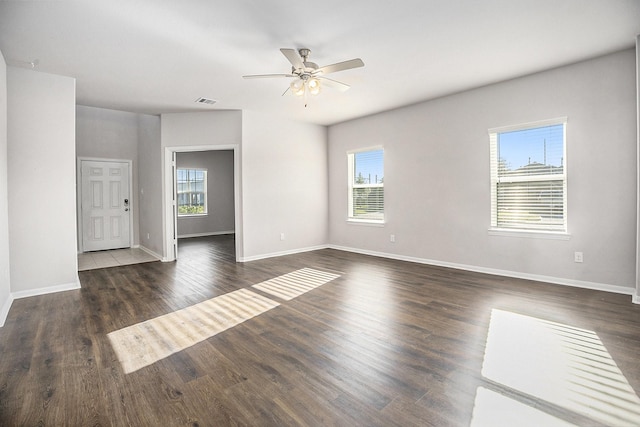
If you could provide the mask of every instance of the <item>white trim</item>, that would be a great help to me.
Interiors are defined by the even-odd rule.
[[[78,278],[75,283],[71,283],[54,286],[46,287],[30,290],[21,291],[12,293],[12,297],[15,299],[27,298],[28,297],[44,295],[54,293],[80,289],[81,285]]]
[[[633,303],[640,304],[640,295],[634,295],[635,289],[630,287],[562,278],[497,269],[441,261],[367,250],[328,244],[305,248],[260,255],[253,256],[239,259],[238,262],[245,262],[324,249],[331,249],[390,259],[443,267],[461,270],[521,279],[553,284],[614,293],[628,295],[633,295]]]
[[[259,260],[263,259],[283,256],[287,255],[291,255],[301,253],[329,248],[331,246],[325,245],[319,245],[317,246],[309,247],[305,248],[295,249],[284,251],[265,254],[258,255],[247,257],[242,257],[238,259],[238,262],[246,262]]]
[[[199,233],[195,233],[182,235],[178,235],[178,238],[187,238],[204,237],[209,236],[222,235],[235,234],[235,230],[229,230],[229,231],[207,232]]]
[[[174,177],[172,173],[172,164],[173,154],[181,152],[230,150],[234,152],[234,214],[236,241],[236,260],[240,259],[242,255],[242,245],[238,243],[242,240],[241,183],[241,148],[240,144],[225,144],[223,145],[174,146],[170,146],[164,147],[162,154],[163,158],[162,163],[163,174],[162,183],[162,194],[163,207],[162,212],[163,234],[163,247],[164,255],[161,261],[166,262],[175,261],[177,256],[174,252],[175,242],[177,242],[177,238],[174,240],[174,232],[177,237],[177,214],[174,223],[173,219],[173,198],[175,190],[173,185]]]
[[[0,311],[0,327],[3,327],[7,318],[12,304],[14,300],[13,294],[9,294],[8,298],[7,299],[2,307]]]
[[[512,229],[508,229],[490,228],[487,233],[492,236],[515,237],[536,238],[540,239],[563,240],[570,240],[571,235],[565,232],[557,232],[541,230],[530,230]]]
[[[352,154],[369,151],[373,151],[382,150],[384,151],[384,146],[382,145],[373,145],[375,146],[363,147],[365,148],[360,148],[349,150],[347,150],[346,154]]]
[[[434,260],[413,257],[346,247],[334,245],[328,245],[329,248],[339,250],[397,260],[406,261],[422,264],[444,267],[487,274],[530,280],[555,284],[615,293],[629,295],[633,295],[635,288],[614,285],[547,276],[496,269]]]
[[[133,187],[133,160],[127,159],[115,159],[78,156],[76,160],[76,187],[77,211],[78,253],[84,253],[83,233],[82,202],[82,161],[110,162],[119,163],[127,163],[129,175],[128,179],[129,183],[130,216],[129,223],[129,247],[133,247],[134,235],[134,207],[137,211],[137,199]]]
[[[136,247],[148,254],[154,257],[159,260],[163,260],[163,257],[155,252],[141,245],[137,245]]]
[[[81,288],[81,284],[78,277],[76,277],[76,282],[54,286],[46,287],[35,289],[10,293],[9,297],[0,311],[0,327],[3,327],[8,316],[11,307],[14,300],[24,298],[72,290],[76,290]]]
[[[498,185],[504,183],[521,183],[542,181],[545,182],[557,181],[562,183],[563,191],[563,220],[562,229],[555,224],[546,224],[540,227],[530,226],[518,220],[518,224],[523,230],[544,231],[566,233],[568,225],[568,201],[567,142],[567,116],[558,118],[527,123],[519,125],[512,125],[496,128],[488,129],[490,152],[490,201],[491,205],[490,214],[490,229],[500,229],[498,222],[498,212],[499,204],[497,192]],[[499,170],[499,147],[498,136],[502,133],[547,127],[558,125],[562,125],[563,135],[563,139],[562,150],[563,148],[562,174],[525,175],[509,176],[501,176]]]
[[[385,226],[385,220],[373,220],[359,219],[349,218],[346,220],[347,224],[354,225],[366,226],[383,227]]]
[[[359,218],[353,215],[354,208],[353,203],[353,192],[355,188],[382,188],[384,194],[384,183],[378,184],[355,184],[354,179],[354,174],[355,154],[374,151],[383,151],[383,178],[384,176],[384,146],[378,144],[377,146],[361,148],[353,150],[347,151],[347,186],[348,190],[347,201],[347,213],[346,217],[348,222],[361,222],[376,223],[384,225],[385,221],[384,199],[383,202],[383,218],[379,220],[373,219]]]
[[[565,116],[556,118],[537,121],[520,124],[497,127],[488,129],[488,134],[497,133],[501,133],[513,131],[531,129],[533,128],[549,126],[561,124],[566,124],[568,118]]]
[[[640,304],[640,33],[636,37],[635,49],[636,59],[636,122],[637,120],[636,129],[636,185],[636,239],[635,270],[636,290],[633,303]]]

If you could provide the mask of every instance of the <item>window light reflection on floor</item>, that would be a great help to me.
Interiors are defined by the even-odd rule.
[[[477,390],[474,406],[473,419],[470,427],[510,427],[514,426],[521,427],[576,427],[576,425],[565,421],[544,412],[538,409],[496,392],[480,386]]]
[[[170,313],[112,332],[107,335],[125,374],[129,374],[185,349],[270,310],[281,304],[248,289],[240,289]],[[339,275],[308,268],[304,268],[252,286],[272,296],[285,300],[290,300],[339,277]]]
[[[241,289],[174,312],[158,317],[109,333],[108,337],[125,373],[130,373],[149,365],[200,342],[269,310],[280,304],[246,289]]]
[[[288,301],[339,277],[340,275],[308,268],[304,268],[299,270],[280,276],[252,286],[254,288],[262,291],[266,293]]]
[[[483,377],[501,388],[543,400],[562,411],[609,425],[622,426],[640,426],[640,399],[627,380],[595,332],[545,320],[501,310],[492,310],[482,370]],[[486,395],[477,401],[471,426],[480,426],[477,421],[486,410],[482,406],[487,393],[479,389],[478,394]]]

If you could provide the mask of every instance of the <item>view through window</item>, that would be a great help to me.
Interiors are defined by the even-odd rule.
[[[384,166],[383,156],[384,152],[381,148],[372,150],[355,152],[348,154],[349,169],[349,211],[348,216],[350,220],[359,220],[371,222],[384,222]]]
[[[207,215],[207,170],[203,169],[190,169],[182,168],[177,170],[177,194],[178,216],[199,215]]]
[[[513,127],[507,129],[490,131],[491,161],[491,226],[497,228],[555,231],[566,232],[566,196],[565,119],[559,119],[531,126]]]

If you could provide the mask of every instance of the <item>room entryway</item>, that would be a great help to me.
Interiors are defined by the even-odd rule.
[[[127,248],[125,249],[120,249],[82,253],[78,255],[78,271],[82,271],[127,265],[158,261],[158,259],[143,250],[139,248]]]
[[[212,145],[210,146],[191,146],[165,147],[164,158],[164,180],[163,193],[164,231],[163,235],[164,255],[163,261],[173,261],[178,259],[178,241],[182,245],[183,241],[198,237],[222,235],[232,235],[233,251],[233,260],[241,259],[242,226],[240,202],[239,145]],[[219,204],[212,212],[208,212],[209,220],[217,221],[230,215],[234,219],[230,222],[224,220],[224,225],[216,224],[206,229],[195,229],[182,222],[186,226],[179,231],[178,222],[178,193],[183,190],[177,178],[178,160],[178,154],[186,155],[193,152],[202,153],[201,158],[208,157],[206,153],[225,152],[233,151],[233,160],[229,159],[232,163],[232,180],[217,180],[210,185],[211,195]],[[219,170],[228,170],[227,165],[223,168],[219,165],[199,165],[193,164],[182,164],[182,168],[189,168]],[[199,226],[206,222],[202,216]],[[221,189],[226,196],[216,193]],[[181,249],[180,258],[185,254]],[[226,211],[230,210],[231,214]]]
[[[83,159],[80,162],[80,208],[82,243],[81,251],[85,252],[121,248],[127,248],[131,246],[131,235],[130,170],[130,162],[121,161],[87,160]]]

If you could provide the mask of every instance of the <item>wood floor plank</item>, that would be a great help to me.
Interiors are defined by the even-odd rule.
[[[511,410],[526,408],[525,412],[578,425],[606,425],[605,420],[620,420],[620,425],[640,425],[640,405],[631,394],[622,400],[614,390],[640,391],[640,306],[632,304],[629,296],[391,260],[328,249],[244,263],[234,262],[235,244],[233,235],[180,240],[178,262],[168,263],[155,262],[80,272],[82,289],[15,300],[4,327],[0,329],[0,425],[137,426],[477,426],[473,416],[491,414],[497,409],[484,407],[482,396],[495,396]],[[580,366],[582,391],[592,387],[608,400],[600,405],[602,413],[577,410],[486,377],[483,371],[488,359],[489,337],[497,311],[561,326],[559,338]],[[241,290],[249,290],[280,305],[129,374],[124,372],[107,334]],[[306,268],[339,275],[336,279],[316,287],[293,284],[303,291],[286,300],[252,286]],[[580,337],[580,329],[601,341],[600,351]],[[188,317],[173,332],[189,330]],[[170,333],[174,328],[169,319],[163,325]],[[241,305],[234,309],[238,313],[250,312]]]

